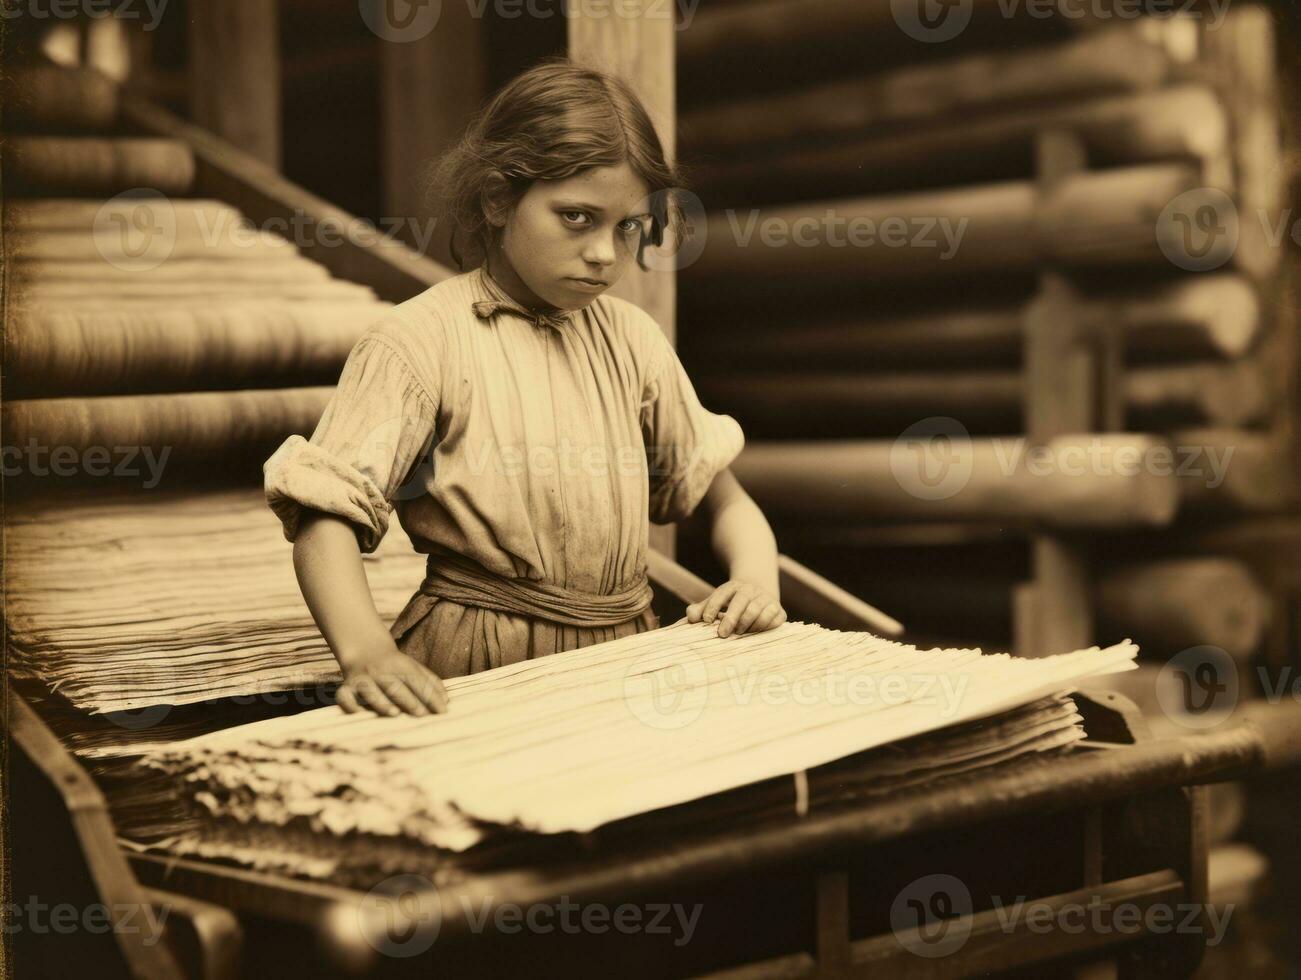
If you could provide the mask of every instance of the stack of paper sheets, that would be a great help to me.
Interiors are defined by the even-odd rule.
[[[134,498],[37,505],[25,502],[19,514],[7,514],[6,618],[12,647],[8,666],[17,676],[40,680],[84,712],[131,711],[160,704],[185,705],[226,697],[325,685],[339,680],[338,665],[305,606],[293,569],[292,550],[259,488],[203,492],[136,494]],[[365,562],[369,582],[379,613],[390,622],[420,585],[424,575],[424,557],[415,553],[395,518],[379,550]]]
[[[1062,695],[1087,677],[1133,668],[1137,648],[1130,642],[1039,659],[1023,659],[971,649],[921,649],[872,636],[792,622],[765,633],[719,640],[709,624],[684,624],[448,682],[452,708],[444,715],[389,718],[328,708],[267,720],[157,748],[141,764],[166,778],[188,806],[188,830],[165,843],[177,853],[204,853],[258,864],[297,851],[299,872],[329,873],[348,851],[324,842],[349,840],[354,857],[378,862],[383,851],[414,844],[433,855],[463,853],[527,835],[593,831],[651,814],[669,820],[676,805],[725,798],[719,794],[824,767],[806,805],[875,783],[895,786],[1032,752],[1061,748],[1082,738],[1078,715]],[[839,771],[829,763],[911,739],[908,752],[878,754],[865,766]],[[918,737],[964,725],[966,735],[918,749]]]

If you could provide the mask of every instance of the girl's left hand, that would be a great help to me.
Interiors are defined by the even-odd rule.
[[[690,604],[687,608],[687,621],[712,623],[719,619],[717,634],[721,637],[750,632],[762,632],[776,627],[787,621],[787,615],[777,598],[755,585],[737,580],[731,580],[718,587],[706,600]]]

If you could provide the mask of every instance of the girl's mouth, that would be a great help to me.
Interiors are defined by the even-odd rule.
[[[607,288],[609,284],[604,281],[586,278],[568,277],[570,281],[576,283],[589,289],[603,289]]]

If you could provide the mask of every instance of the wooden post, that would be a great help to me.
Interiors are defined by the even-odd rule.
[[[277,0],[198,0],[190,5],[189,34],[190,109],[193,121],[264,162],[278,169],[281,157],[281,103]]]
[[[670,161],[676,153],[675,61],[674,56],[676,37],[671,6],[649,0],[611,4],[603,0],[567,0],[570,57],[576,62],[599,68],[626,79],[638,94],[651,117]],[[612,292],[641,306],[654,316],[671,339],[675,336],[676,281],[672,271],[644,273],[635,267]],[[640,12],[636,17],[629,12],[634,8]]]
[[[1083,300],[1062,271],[1050,267],[1042,274],[1040,295],[1027,312],[1025,326],[1025,422],[1031,444],[1042,445],[1059,434],[1096,432],[1105,419],[1114,424],[1124,409],[1117,405],[1120,387],[1109,374],[1115,371],[1119,356],[1114,350],[1098,350],[1116,344],[1119,338],[1111,331],[1099,332],[1084,314]],[[1024,656],[1043,656],[1089,646],[1094,631],[1087,558],[1081,542],[1052,532],[1036,534],[1032,542],[1033,588],[1019,590],[1015,602],[1017,652]],[[1052,129],[1040,134],[1037,149],[1040,192],[1046,198],[1068,176],[1087,167],[1083,143],[1072,133]]]
[[[640,97],[656,128],[670,162],[676,153],[675,59],[676,32],[672,6],[650,0],[629,0],[615,5],[602,0],[567,0],[569,55],[573,61],[610,72],[628,81]],[[639,305],[654,317],[671,341],[675,338],[676,280],[672,270],[644,272],[635,266],[611,292]],[[671,556],[674,552],[673,528],[652,527],[651,546]]]
[[[435,217],[423,193],[422,178],[429,163],[454,143],[487,96],[487,54],[484,42],[484,19],[474,17],[470,5],[444,3],[436,27],[425,36],[408,41],[380,39],[381,158],[385,216],[426,223]],[[441,263],[453,265],[448,239],[450,230],[439,228],[428,240],[427,254]],[[407,237],[408,244],[420,244],[414,236]]]

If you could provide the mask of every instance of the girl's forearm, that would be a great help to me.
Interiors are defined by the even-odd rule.
[[[368,655],[394,649],[392,639],[374,604],[367,581],[355,531],[350,523],[334,515],[309,510],[303,513],[294,544],[294,565],[301,591],[317,625],[342,667],[347,667]]]
[[[729,471],[723,471],[709,491],[708,499],[712,516],[711,543],[715,554],[728,570],[729,578],[752,583],[767,591],[775,598],[779,598],[778,552],[774,534],[762,512]]]

